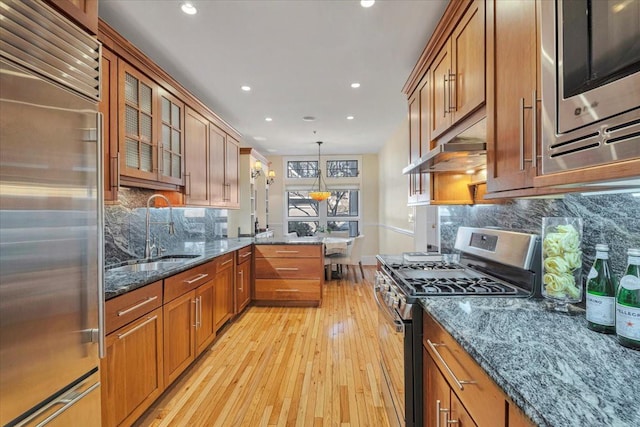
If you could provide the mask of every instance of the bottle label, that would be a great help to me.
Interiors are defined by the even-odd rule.
[[[599,259],[607,260],[609,259],[608,252],[604,252],[596,251],[596,258]]]
[[[597,270],[593,267],[592,266],[588,274],[587,279],[588,280],[595,278],[599,275],[598,274]]]
[[[640,257],[634,256],[628,256],[628,264],[639,265],[640,265]]]
[[[586,319],[590,322],[605,326],[615,326],[615,307],[616,305],[614,297],[610,297],[595,295],[587,293],[586,298]]]
[[[633,340],[640,341],[640,308],[631,307],[619,304],[616,304],[616,333],[620,336]]]
[[[620,286],[623,288],[630,290],[640,290],[640,278],[635,276],[630,275],[626,275],[621,278],[620,282]]]

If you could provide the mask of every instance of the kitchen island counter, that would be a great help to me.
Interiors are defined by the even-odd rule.
[[[180,255],[190,254],[199,256],[174,267],[150,271],[141,271],[137,272],[125,271],[114,271],[107,267],[104,277],[105,301],[122,294],[174,275],[209,261],[217,257],[237,250],[252,244],[253,244],[254,238],[233,238],[231,239],[224,239],[212,242],[185,242],[183,250],[177,251]]]
[[[640,353],[618,345],[615,336],[597,333],[587,329],[583,310],[576,309],[577,314],[569,315],[547,310],[544,301],[529,299],[493,297],[432,297],[421,299],[421,305],[477,362],[534,423],[540,426],[610,426],[623,427],[640,426]]]

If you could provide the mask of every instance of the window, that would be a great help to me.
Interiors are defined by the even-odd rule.
[[[358,168],[358,160],[327,160],[327,177],[357,177],[359,173]]]
[[[350,236],[356,237],[359,233],[359,190],[333,190],[327,201],[318,202],[310,198],[307,191],[287,191],[287,232],[297,232],[299,236],[308,236],[313,235],[318,231],[348,231]]]
[[[318,170],[318,161],[287,161],[287,178],[316,178]]]

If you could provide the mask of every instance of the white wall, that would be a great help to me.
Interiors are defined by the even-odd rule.
[[[378,221],[379,225],[378,240],[378,252],[382,254],[396,254],[408,251],[413,251],[415,247],[414,236],[414,227],[413,218],[410,222],[410,214],[415,214],[415,209],[407,206],[409,178],[401,173],[402,169],[408,164],[408,152],[409,130],[408,120],[404,120],[378,153],[378,180],[379,184],[378,195]]]

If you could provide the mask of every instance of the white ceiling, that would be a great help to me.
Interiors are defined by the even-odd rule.
[[[265,155],[300,155],[317,153],[316,140],[323,140],[322,154],[351,154],[376,153],[401,124],[407,113],[406,99],[401,90],[447,4],[447,0],[379,0],[367,10],[354,0],[193,0],[199,12],[192,16],[181,13],[179,0],[99,0],[99,16],[145,53],[243,135],[245,145],[253,146]],[[302,116],[315,116],[316,122],[304,122]],[[248,84],[253,90],[245,93],[239,88]],[[350,88],[352,82],[362,83],[359,89]],[[265,122],[266,117],[274,118],[272,122]],[[346,120],[350,114],[355,120]],[[256,137],[267,138],[260,142]]]

